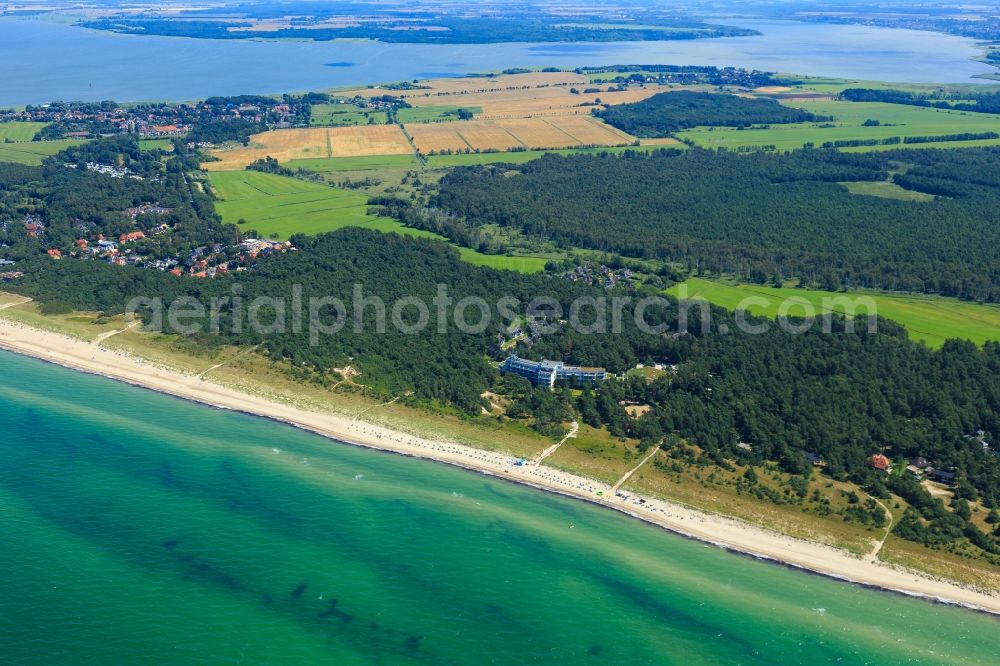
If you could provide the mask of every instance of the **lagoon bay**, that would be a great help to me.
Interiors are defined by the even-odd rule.
[[[370,41],[212,40],[115,34],[42,20],[0,17],[0,60],[8,65],[0,69],[0,105],[37,104],[55,100],[182,101],[220,95],[279,93],[482,72],[515,67],[571,67],[630,63],[731,66],[810,75],[899,82],[990,83],[974,77],[996,72],[995,68],[973,59],[982,53],[974,40],[944,34],[862,26],[777,21],[716,19],[721,22],[759,30],[760,36],[694,40],[598,43],[480,44],[389,44]]]
[[[344,445],[261,418],[215,409],[1,352],[0,502],[4,523],[0,563],[0,650],[5,664],[66,663],[365,663],[420,664],[631,663],[990,664],[1000,649],[997,618],[851,585],[737,555],[683,538],[601,508],[439,464]]]

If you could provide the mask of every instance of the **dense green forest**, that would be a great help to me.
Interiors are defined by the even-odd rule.
[[[782,105],[771,99],[741,97],[737,95],[686,91],[659,93],[639,102],[614,105],[595,112],[597,116],[619,129],[641,138],[660,138],[668,136],[676,131],[698,126],[725,126],[744,127],[753,125],[804,122],[829,119],[805,111]]]
[[[488,224],[506,225],[568,247],[582,247],[683,263],[693,272],[729,273],[760,283],[795,277],[827,289],[864,287],[936,293],[976,300],[1000,301],[1000,149],[987,148],[955,150],[904,150],[852,155],[830,150],[806,150],[785,154],[740,154],[699,150],[564,157],[550,155],[517,167],[493,166],[460,168],[443,177],[432,204],[462,219],[470,227]],[[903,164],[914,168],[892,177],[900,186],[943,197],[930,203],[853,195],[839,182],[884,180]]]

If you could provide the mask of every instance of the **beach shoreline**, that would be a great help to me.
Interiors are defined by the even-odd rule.
[[[0,318],[0,349],[217,408],[240,412],[280,422],[346,444],[454,465],[472,471],[609,508],[684,537],[752,557],[850,583],[1000,616],[1000,590],[981,590],[878,561],[872,561],[831,546],[784,535],[738,520],[705,512],[654,497],[625,493],[617,497],[608,484],[543,465],[515,465],[516,456],[445,441],[426,439],[334,413],[307,410],[217,384],[202,377],[163,369],[124,352],[111,350],[97,344]]]

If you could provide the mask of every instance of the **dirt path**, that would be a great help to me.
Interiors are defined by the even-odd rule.
[[[557,443],[543,450],[535,459],[531,461],[531,464],[537,466],[546,458],[550,456],[569,438],[576,437],[579,427],[578,422],[573,421],[569,432]]]
[[[114,336],[125,332],[142,323],[139,321],[135,321],[127,326],[123,329],[110,331],[100,334],[93,340],[93,344],[99,345],[106,340]]]
[[[614,497],[621,486],[636,472],[647,462],[653,458],[659,451],[660,447],[656,446],[651,453],[644,458],[638,465],[629,471],[616,483],[612,486],[611,493],[612,497]]]
[[[880,552],[891,533],[893,525],[893,514],[879,499],[872,497],[873,500],[881,507],[888,517],[888,522],[885,533],[881,540],[876,544],[871,553],[866,556],[866,559],[873,562],[877,560]]]
[[[352,421],[358,421],[361,416],[370,410],[391,405],[400,399],[400,398],[412,395],[412,391],[409,391],[404,394],[397,396],[386,402],[368,407],[362,410],[352,418]]]

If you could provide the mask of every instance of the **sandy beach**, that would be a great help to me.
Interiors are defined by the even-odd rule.
[[[212,406],[245,412],[281,421],[345,443],[442,462],[606,506],[677,533],[744,554],[773,561],[855,583],[964,606],[1000,615],[1000,591],[977,590],[877,561],[862,558],[839,549],[782,535],[742,522],[657,499],[626,493],[615,494],[609,485],[539,464],[515,465],[516,457],[443,441],[424,439],[332,413],[309,411],[224,387],[204,378],[163,369],[125,353],[113,351],[92,343],[0,319],[0,348]]]

